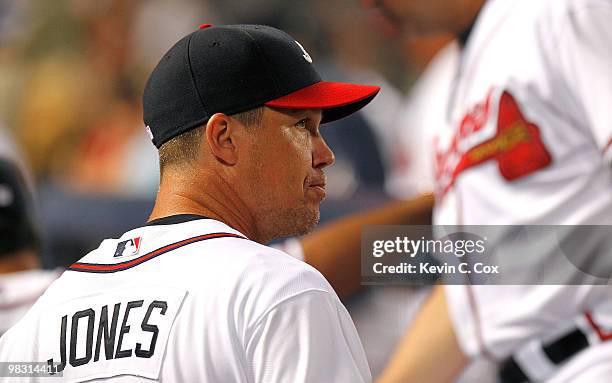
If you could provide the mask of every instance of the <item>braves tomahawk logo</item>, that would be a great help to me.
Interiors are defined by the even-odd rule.
[[[312,63],[313,61],[311,57],[302,45],[297,41],[294,42],[299,46],[303,53],[303,57],[307,62]]]
[[[457,177],[466,170],[477,166],[489,161],[496,161],[501,175],[508,181],[512,181],[532,173],[547,166],[551,163],[551,157],[542,140],[539,127],[534,123],[527,120],[520,109],[519,105],[510,92],[504,90],[500,95],[495,135],[488,140],[466,147],[468,140],[485,126],[488,122],[493,91],[490,91],[484,103],[476,105],[472,111],[462,119],[458,132],[452,139],[448,151],[442,151],[436,146],[435,174],[441,196],[445,195],[452,187]]]
[[[114,256],[114,257],[129,256],[138,254],[140,247],[141,241],[141,237],[138,237],[130,239],[118,243]]]

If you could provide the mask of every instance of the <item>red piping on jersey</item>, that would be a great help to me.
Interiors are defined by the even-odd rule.
[[[608,341],[612,340],[612,332],[606,333],[604,333],[603,329],[598,325],[597,324],[594,319],[591,312],[586,312],[585,315],[586,319],[591,327],[594,329],[598,336],[601,341]]]
[[[603,150],[603,153],[605,153],[610,149],[612,149],[612,139],[610,139],[610,140],[605,146]]]
[[[115,264],[105,264],[83,263],[78,262],[71,265],[68,270],[84,272],[103,273],[107,273],[121,271],[133,267],[158,256],[192,243],[210,239],[223,238],[234,238],[247,239],[243,236],[231,233],[211,233],[190,238],[171,244],[170,244],[131,260]]]

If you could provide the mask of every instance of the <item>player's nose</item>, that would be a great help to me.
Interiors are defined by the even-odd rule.
[[[329,147],[321,135],[320,135],[313,138],[312,162],[314,168],[322,169],[331,165],[335,162],[335,157],[333,151]]]

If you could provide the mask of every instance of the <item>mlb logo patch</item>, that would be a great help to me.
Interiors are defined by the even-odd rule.
[[[141,237],[136,237],[138,238],[129,239],[118,243],[114,256],[114,257],[129,256],[138,254],[141,242]]]

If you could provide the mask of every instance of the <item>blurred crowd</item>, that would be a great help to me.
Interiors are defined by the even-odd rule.
[[[404,103],[404,96],[429,59],[449,38],[441,37],[392,45],[382,43],[384,39],[394,38],[391,28],[376,28],[356,0],[326,0],[287,2],[276,0],[257,1],[179,0],[170,2],[159,0],[104,0],[0,1],[0,126],[17,144],[34,180],[44,236],[44,262],[48,267],[67,264],[96,246],[100,239],[117,234],[144,221],[157,190],[158,174],[157,153],[145,132],[142,121],[141,96],[146,78],[159,58],[173,43],[205,22],[213,24],[252,23],[272,25],[287,31],[307,47],[318,69],[330,80],[364,82],[382,85],[383,91],[374,103],[359,114],[322,131],[337,156],[337,163],[330,171],[329,200],[323,211],[324,220],[380,201],[415,188],[401,180],[402,168],[409,166],[409,152],[397,147],[396,132],[403,123],[399,115]]]

